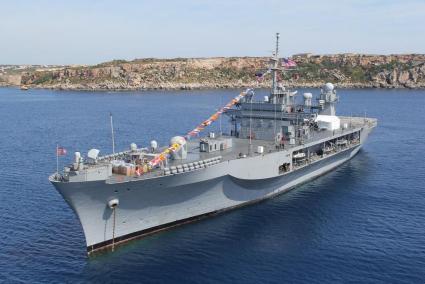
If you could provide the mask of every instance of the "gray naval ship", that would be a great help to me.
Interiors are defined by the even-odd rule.
[[[278,74],[285,71],[281,66],[278,56],[278,35],[277,33],[276,49],[270,61],[268,72],[272,77],[271,93],[260,100],[255,100],[254,90],[250,89],[243,92],[224,107],[185,136],[172,137],[169,147],[158,147],[158,142],[152,141],[149,146],[140,148],[133,143],[128,150],[100,157],[98,149],[91,149],[85,158],[76,151],[74,163],[48,177],[50,181],[77,215],[84,231],[88,254],[107,248],[113,249],[117,244],[221,212],[262,200],[286,192],[300,184],[332,170],[356,155],[377,123],[375,118],[336,116],[337,94],[332,83],[326,83],[315,98],[311,93],[305,93],[301,96],[285,87],[279,81]],[[229,116],[230,133],[209,133],[204,138],[198,134],[222,114]]]

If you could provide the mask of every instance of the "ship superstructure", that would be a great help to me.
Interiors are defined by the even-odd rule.
[[[140,148],[133,143],[128,150],[103,156],[95,149],[91,149],[84,159],[77,151],[73,165],[65,167],[63,172],[51,175],[49,179],[78,216],[83,228],[89,253],[144,235],[267,198],[284,192],[303,182],[325,173],[353,157],[359,150],[377,123],[374,118],[337,116],[335,108],[339,99],[332,83],[325,84],[316,99],[311,93],[304,93],[298,102],[300,95],[284,86],[278,79],[280,73],[284,71],[280,65],[278,39],[277,33],[276,48],[267,72],[272,76],[271,93],[258,101],[252,88],[244,91],[217,112],[185,135],[173,137],[167,146],[160,148],[155,140],[148,147]],[[228,116],[231,130],[228,134],[211,132],[206,136],[200,136],[201,132],[223,114]]]

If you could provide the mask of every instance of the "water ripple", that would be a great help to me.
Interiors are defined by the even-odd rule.
[[[423,283],[425,278],[425,243],[423,239],[425,232],[425,165],[423,161],[425,133],[424,115],[425,91],[341,90],[340,113],[362,113],[367,103],[368,114],[379,118],[379,125],[362,151],[352,160],[331,173],[305,184],[286,194],[257,204],[132,242],[119,248],[115,253],[102,254],[94,258],[86,258],[83,232],[77,219],[59,195],[47,181],[47,175],[55,170],[54,148],[58,142],[70,151],[83,150],[95,146],[105,152],[110,152],[108,114],[111,110],[115,116],[118,148],[126,148],[132,141],[145,146],[153,137],[163,144],[168,142],[168,138],[189,129],[237,91],[233,90],[177,92],[124,92],[117,94],[32,90],[25,92],[3,87],[0,91],[0,154],[0,195],[2,202],[0,209],[0,282],[11,283],[85,283],[89,282],[120,283],[148,282],[161,283],[358,283]],[[261,97],[266,91],[262,90],[257,94]]]

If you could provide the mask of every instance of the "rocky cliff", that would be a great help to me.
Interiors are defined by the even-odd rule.
[[[93,90],[125,90],[148,89],[182,89],[205,88],[234,88],[258,86],[269,86],[270,77],[258,84],[254,74],[259,71],[267,69],[268,58],[258,57],[233,57],[227,58],[220,57],[216,58],[188,58],[166,59],[140,59],[132,61],[113,61],[93,66],[77,67],[67,67],[56,70],[26,72],[22,73],[21,84],[31,87],[66,89]],[[425,88],[425,55],[414,54],[408,55],[371,55],[349,54],[326,55],[299,54],[292,57],[297,63],[297,68],[283,74],[281,79],[291,86],[302,87],[314,87],[319,86],[326,82],[334,82],[338,87],[419,88]]]
[[[356,86],[390,88],[408,87],[406,88],[421,88],[425,87],[425,55],[421,54],[395,55],[370,55],[350,54],[328,55],[319,55],[301,54],[293,57],[299,66],[300,82],[307,83],[317,81],[330,81],[345,87]]]

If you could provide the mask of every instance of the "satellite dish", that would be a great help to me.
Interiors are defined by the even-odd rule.
[[[96,160],[98,157],[100,150],[96,149],[92,149],[88,151],[87,157],[93,160]]]

